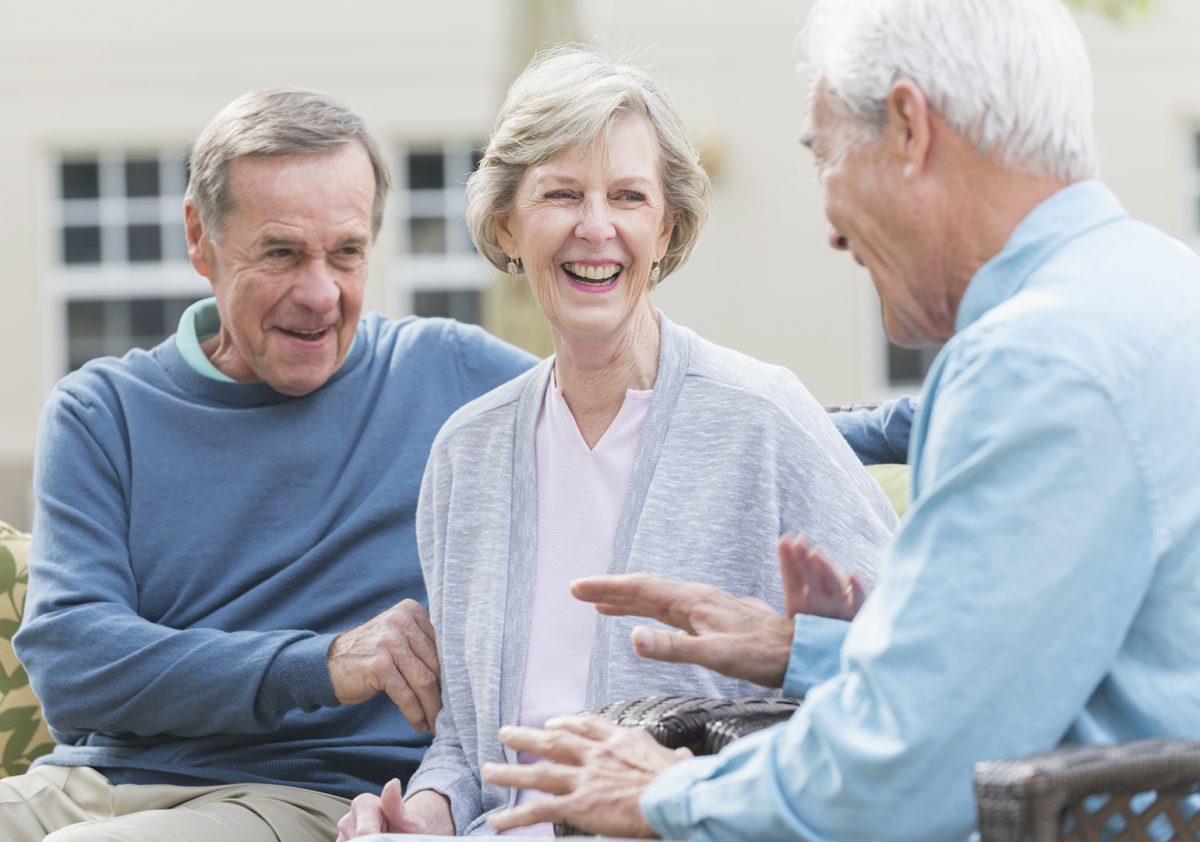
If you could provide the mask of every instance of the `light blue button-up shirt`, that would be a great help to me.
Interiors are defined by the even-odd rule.
[[[1069,186],[1040,205],[1015,229],[1004,249],[972,278],[957,314],[956,335],[943,349],[926,379],[912,440],[914,504],[898,534],[883,576],[845,638],[838,675],[812,688],[802,708],[788,723],[743,739],[719,755],[678,764],[657,777],[640,802],[649,822],[667,839],[962,840],[974,830],[972,767],[976,761],[1019,756],[1066,742],[1104,743],[1160,735],[1196,738],[1200,723],[1200,444],[1200,258],[1153,228],[1130,219],[1103,184],[1088,182]],[[812,647],[799,623],[793,660]]]

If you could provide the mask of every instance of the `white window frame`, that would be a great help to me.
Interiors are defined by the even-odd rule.
[[[466,207],[465,181],[459,181],[472,171],[472,157],[477,146],[462,140],[424,143],[414,142],[398,146],[397,215],[400,234],[396,277],[408,312],[412,312],[414,294],[420,292],[484,291],[494,277],[496,269],[474,251],[464,223]],[[408,182],[408,155],[439,152],[443,155],[446,181],[441,188],[411,189]],[[446,251],[440,254],[412,254],[410,238],[411,221],[416,218],[439,218],[445,221]]]
[[[67,311],[70,302],[84,300],[119,301],[135,299],[199,298],[211,293],[210,286],[188,263],[184,236],[182,200],[185,188],[184,162],[187,154],[181,149],[150,149],[134,146],[60,151],[52,157],[54,198],[52,215],[53,249],[49,286],[54,317],[53,343],[57,373],[64,373],[70,365],[70,338]],[[69,225],[100,226],[100,262],[66,264],[62,230]],[[99,198],[62,198],[62,164],[95,162],[98,167]],[[126,197],[125,160],[156,159],[159,166],[159,192],[158,196]],[[129,261],[127,245],[127,225],[151,224],[160,226],[162,240],[160,261]],[[167,325],[167,333],[173,332],[173,326]],[[130,330],[125,336],[135,338]]]

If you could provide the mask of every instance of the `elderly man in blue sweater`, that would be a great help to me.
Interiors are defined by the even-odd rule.
[[[882,299],[885,328],[902,345],[944,344],[925,381],[910,448],[913,500],[875,588],[848,629],[839,660],[813,659],[789,621],[706,587],[635,577],[581,580],[573,591],[608,613],[647,614],[681,629],[636,628],[633,644],[649,657],[692,661],[806,697],[789,722],[737,741],[716,756],[686,760],[639,733],[583,718],[566,718],[545,731],[515,728],[500,735],[511,749],[549,756],[555,763],[484,767],[490,783],[544,789],[556,797],[529,801],[492,820],[497,829],[557,819],[605,833],[705,840],[965,840],[975,828],[971,773],[975,761],[1020,756],[1068,742],[1098,744],[1158,736],[1194,738],[1200,729],[1195,643],[1200,633],[1200,448],[1180,445],[1180,430],[1200,416],[1200,262],[1194,252],[1130,216],[1097,177],[1091,122],[1092,84],[1083,39],[1059,0],[817,0],[806,40],[812,77],[807,144],[814,153],[833,245],[865,265]],[[819,555],[800,545],[801,568]]]
[[[185,215],[189,258],[215,294],[186,312],[176,335],[150,351],[91,362],[59,383],[41,416],[36,464],[36,511],[26,621],[15,642],[58,745],[27,774],[0,781],[0,836],[8,842],[32,840],[330,840],[351,796],[416,769],[440,704],[438,666],[412,530],[419,483],[434,434],[455,408],[525,370],[533,359],[477,329],[448,321],[360,316],[369,255],[381,222],[389,178],[379,149],[357,116],[327,97],[304,91],[268,91],[244,95],[216,116],[194,146]]]

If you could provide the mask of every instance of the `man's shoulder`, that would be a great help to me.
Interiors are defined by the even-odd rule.
[[[537,366],[499,385],[467,403],[454,412],[445,423],[438,439],[443,445],[452,440],[479,435],[479,430],[490,430],[502,427],[510,430],[519,404],[532,381],[547,376],[543,366]]]
[[[361,324],[363,335],[375,355],[392,355],[410,352],[446,351],[476,353],[490,358],[498,355],[527,359],[531,365],[535,359],[526,352],[490,334],[478,325],[468,324],[447,318],[410,316],[393,319],[374,312],[362,316]]]
[[[133,349],[120,358],[108,356],[92,359],[79,368],[67,374],[56,383],[47,400],[47,406],[76,405],[87,408],[126,401],[131,390],[161,391],[167,388],[168,380],[160,358],[165,341],[162,346],[149,350]]]
[[[1145,224],[1129,221],[1105,229],[1108,234],[1082,237],[1059,252],[1032,273],[1020,291],[956,335],[948,345],[952,362],[967,363],[980,357],[1040,362],[1049,374],[1074,372],[1111,392],[1122,393],[1172,365],[1172,348],[1195,347],[1200,343],[1200,259],[1173,240]]]

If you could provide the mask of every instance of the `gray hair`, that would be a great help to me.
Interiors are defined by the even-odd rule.
[[[982,154],[992,155],[1007,168],[1072,182],[1096,177],[1098,170],[1092,125],[1093,79],[1081,32],[1060,0],[817,0],[804,35],[808,68],[812,74],[812,93],[825,92],[833,109],[863,126],[867,138],[878,136],[886,119],[885,99],[896,80],[910,80],[922,91],[933,109]]]
[[[675,224],[667,250],[659,266],[662,280],[687,259],[708,216],[710,181],[679,117],[662,90],[644,70],[634,65],[618,63],[580,45],[563,45],[539,52],[509,89],[481,163],[467,183],[467,225],[476,247],[495,267],[503,269],[509,259],[497,241],[495,217],[509,212],[520,180],[527,168],[545,162],[566,150],[583,146],[606,134],[620,117],[631,114],[646,117],[658,140],[661,172],[667,212]]]
[[[375,177],[375,193],[372,211],[372,235],[377,236],[381,228],[390,180],[388,169],[378,145],[368,132],[362,119],[339,102],[321,93],[298,89],[254,90],[239,97],[222,109],[202,131],[190,154],[190,174],[187,197],[194,201],[205,222],[217,236],[233,204],[229,181],[230,163],[237,157],[328,153],[349,142],[359,142],[368,154]]]

